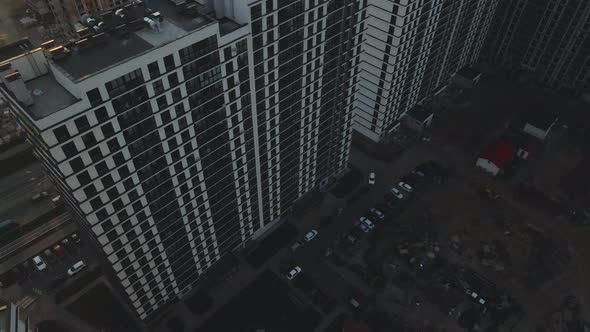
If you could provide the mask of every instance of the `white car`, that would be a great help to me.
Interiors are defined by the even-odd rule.
[[[376,208],[372,208],[370,211],[372,215],[376,216],[379,220],[383,221],[385,217],[383,213],[378,209]]]
[[[414,188],[408,184],[402,181],[401,180],[398,184],[399,187],[410,193],[414,191]]]
[[[67,272],[69,276],[72,276],[76,274],[85,268],[86,266],[83,261],[79,261],[73,265]]]
[[[375,227],[371,220],[365,217],[361,217],[360,220],[361,229],[366,232],[368,232],[363,229],[363,225],[369,230],[371,230]]]
[[[314,229],[305,234],[304,238],[306,242],[310,242],[312,240],[317,236],[318,232],[318,231]]]
[[[372,172],[369,174],[369,178],[368,183],[370,185],[374,185],[375,183],[375,174],[376,173]]]
[[[286,276],[289,280],[291,280],[295,278],[298,274],[302,272],[302,269],[298,266],[296,266],[288,272]]]
[[[396,188],[392,188],[390,191],[391,195],[392,194],[399,199],[403,199],[404,197],[404,196],[400,191],[400,190]]]
[[[35,266],[38,271],[45,271],[47,268],[47,266],[43,259],[39,256],[35,256],[33,259],[33,262]]]

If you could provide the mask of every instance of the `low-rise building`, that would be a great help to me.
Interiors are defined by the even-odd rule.
[[[504,166],[505,166],[514,158],[516,151],[513,145],[509,143],[499,140],[487,146],[481,154],[477,160],[476,165],[494,176],[498,175]]]

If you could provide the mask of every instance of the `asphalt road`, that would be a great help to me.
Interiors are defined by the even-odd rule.
[[[48,211],[54,206],[51,198],[57,195],[51,190],[52,184],[44,172],[40,163],[36,162],[15,173],[1,178],[0,179],[0,219],[12,219],[20,224],[24,224],[30,221]],[[32,202],[32,196],[42,191],[47,191],[51,195],[36,202]]]

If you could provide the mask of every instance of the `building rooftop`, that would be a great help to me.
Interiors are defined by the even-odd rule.
[[[34,104],[25,108],[30,116],[36,120],[43,118],[75,103],[78,99],[71,94],[56,81],[52,74],[46,74],[31,80],[27,81],[26,85],[30,92],[34,102]]]
[[[224,35],[232,32],[243,26],[243,25],[239,24],[234,21],[225,17],[218,20],[219,22],[220,31],[221,35]]]
[[[34,49],[33,45],[27,37],[18,41],[0,47],[0,63],[6,60],[13,58],[22,54],[26,51]]]
[[[130,58],[138,55],[152,48],[152,45],[137,35],[133,33],[123,38],[109,37],[101,44],[92,46],[58,60],[55,60],[55,64],[65,71],[72,80],[76,81]]]
[[[485,150],[481,153],[480,158],[486,159],[494,164],[500,168],[506,164],[513,159],[516,152],[515,148],[510,143],[500,140],[499,140],[487,146]]]
[[[78,47],[73,43],[66,46],[72,53],[60,59],[54,60],[55,64],[60,68],[74,81],[78,81],[117,64],[140,55],[156,47],[162,46],[214,21],[207,13],[203,6],[193,2],[188,5],[184,2],[178,6],[170,0],[150,0],[148,9],[141,6],[130,9],[126,19],[116,16],[112,11],[102,14],[100,20],[105,23],[104,35],[95,41],[91,38],[87,46]],[[148,28],[143,18],[151,12],[159,12],[163,18],[158,31]]]

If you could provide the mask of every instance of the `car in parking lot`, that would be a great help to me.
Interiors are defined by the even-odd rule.
[[[398,199],[403,199],[404,197],[404,196],[400,191],[399,189],[394,187],[395,188],[391,188],[390,191],[391,194]]]
[[[300,273],[302,272],[302,269],[298,266],[296,266],[290,270],[286,275],[287,279],[292,280]]]
[[[369,177],[368,184],[371,185],[371,186],[375,184],[375,173],[373,172],[372,171],[369,175]]]
[[[364,233],[368,232],[373,229],[375,227],[371,220],[370,220],[364,216],[359,219],[360,223],[359,225],[363,231]]]
[[[386,218],[385,217],[384,213],[380,210],[378,208],[374,207],[375,208],[371,208],[370,213],[375,219],[382,221]]]
[[[51,263],[53,263],[57,260],[55,256],[50,249],[45,249],[43,253],[44,257]]]
[[[82,261],[78,261],[70,268],[69,268],[67,272],[69,276],[72,276],[78,273],[83,270],[86,266],[84,262]]]
[[[71,236],[71,238],[72,242],[76,244],[80,243],[80,239],[77,233],[73,233]]]
[[[53,250],[55,253],[59,258],[63,258],[65,255],[65,254],[64,250],[62,246],[58,244],[56,244],[53,248]]]
[[[47,266],[45,262],[42,257],[38,256],[36,256],[33,258],[33,262],[36,269],[41,272],[46,270],[47,268]]]
[[[317,236],[318,232],[317,230],[313,229],[312,230],[305,234],[304,238],[306,242],[310,242],[312,240]]]
[[[409,193],[412,193],[414,190],[414,188],[410,185],[409,184],[402,181],[401,180],[398,184],[399,187],[403,189]]]

